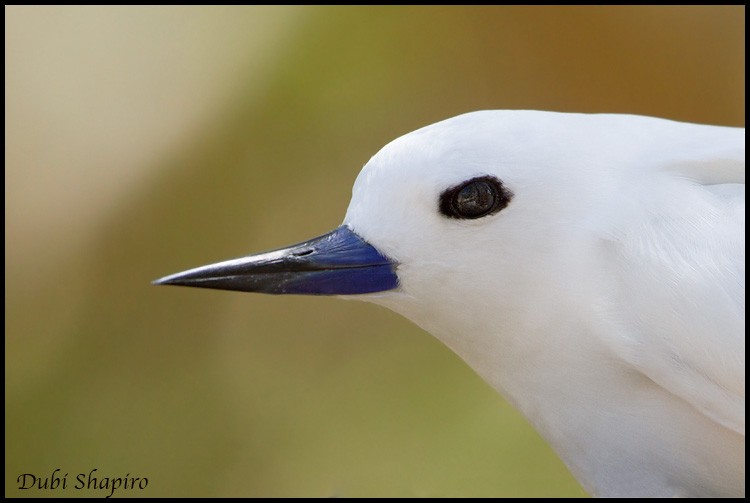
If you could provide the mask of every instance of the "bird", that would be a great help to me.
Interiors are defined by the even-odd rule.
[[[745,349],[745,239],[744,128],[696,124],[640,115],[563,113],[528,110],[484,110],[467,113],[417,129],[388,143],[366,163],[357,177],[342,225],[328,234],[291,246],[192,269],[154,281],[159,284],[278,294],[332,295],[372,302],[392,309],[439,339],[525,416],[590,495],[608,497],[744,497]]]

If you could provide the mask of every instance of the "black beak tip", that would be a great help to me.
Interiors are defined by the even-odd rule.
[[[174,278],[174,275],[170,275],[151,281],[152,286],[153,285],[179,285],[180,281],[176,278]]]

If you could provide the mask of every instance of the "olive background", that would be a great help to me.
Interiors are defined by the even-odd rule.
[[[359,168],[385,143],[418,127],[467,111],[502,108],[645,114],[692,122],[744,126],[744,6],[651,7],[5,7],[5,441],[5,496],[103,496],[109,491],[73,489],[76,474],[96,469],[98,477],[148,477],[148,488],[115,491],[127,496],[417,496],[580,496],[585,494],[553,452],[518,413],[440,343],[398,315],[374,305],[331,298],[281,297],[150,285],[154,278],[196,266],[302,241],[340,225]],[[68,488],[19,490],[16,477],[26,472],[47,478],[57,468],[68,475]]]

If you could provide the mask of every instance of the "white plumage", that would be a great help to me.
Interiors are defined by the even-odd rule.
[[[357,179],[344,224],[397,263],[400,289],[356,297],[389,306],[439,338],[526,415],[591,494],[605,496],[744,496],[745,341],[744,129],[690,124],[640,116],[567,114],[529,111],[485,111],[467,114],[420,129],[391,142],[369,161]],[[469,220],[444,218],[435,204],[444,188],[484,174],[495,177],[514,194],[509,204],[495,215]]]

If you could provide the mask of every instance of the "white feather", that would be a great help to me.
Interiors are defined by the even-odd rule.
[[[407,134],[383,148],[365,167],[356,182],[345,224],[398,263],[399,290],[363,296],[398,311],[439,338],[526,415],[591,494],[608,496],[744,496],[744,328],[745,308],[744,129],[688,124],[639,116],[566,114],[525,111],[484,111],[459,116]],[[509,205],[497,214],[473,220],[448,219],[437,210],[440,194],[447,188],[482,174],[497,177],[514,195]]]

